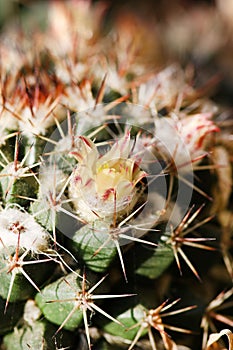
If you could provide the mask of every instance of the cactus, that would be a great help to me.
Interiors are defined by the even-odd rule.
[[[4,21],[0,39],[0,266],[0,350],[113,349],[188,349],[233,349],[232,300],[233,296],[232,237],[232,135],[224,120],[225,107],[210,97],[208,88],[195,85],[196,74],[188,62],[171,64],[170,54],[176,62],[175,47],[162,47],[169,39],[169,28],[159,34],[161,39],[153,48],[147,30],[148,22],[134,35],[133,27],[143,19],[134,13],[134,23],[127,11],[120,20],[118,10],[107,36],[102,23],[108,20],[108,3],[78,0],[65,2],[53,1],[39,3],[43,9],[41,17],[35,16],[36,4],[31,4],[29,14],[22,5],[18,25]],[[168,58],[165,68],[161,63],[161,49]],[[151,60],[142,54],[143,50],[151,55]],[[227,26],[227,19],[222,19],[222,26]],[[36,23],[29,23],[35,17]]]

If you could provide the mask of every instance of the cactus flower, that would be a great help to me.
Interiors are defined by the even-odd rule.
[[[219,129],[210,118],[212,116],[208,113],[203,113],[192,116],[184,118],[181,122],[181,135],[184,139],[184,141],[189,150],[192,156],[196,154],[194,153],[204,150],[207,143],[207,135],[211,134],[215,132],[219,131]]]
[[[197,165],[206,154],[211,136],[214,133],[219,131],[219,129],[210,118],[211,118],[211,113],[201,113],[190,116],[187,116],[177,121],[175,118],[160,118],[155,123],[156,128],[157,148],[158,149],[168,155],[168,157],[172,157],[173,161],[176,165],[180,172],[186,172],[191,170],[190,166]],[[173,134],[173,137],[169,136]]]
[[[73,200],[74,206],[80,217],[88,222],[92,222],[98,219],[103,219],[107,221],[116,223],[118,219],[130,213],[140,197],[138,184],[147,174],[140,169],[138,162],[135,157],[130,158],[131,144],[129,131],[124,137],[115,142],[111,149],[103,155],[100,154],[95,144],[90,139],[82,137],[81,138],[85,147],[81,147],[81,151],[77,156],[79,162],[72,175],[69,188],[70,196]]]

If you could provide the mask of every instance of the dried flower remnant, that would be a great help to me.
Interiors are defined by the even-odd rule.
[[[220,245],[223,259],[226,268],[231,279],[233,280],[233,258],[231,252],[231,251],[233,244],[232,234],[233,230],[233,213],[230,211],[229,211],[220,212],[220,221],[222,228],[222,233]]]
[[[233,327],[233,320],[231,315],[227,315],[219,312],[219,311],[223,311],[232,308],[233,303],[232,298],[233,292],[233,288],[230,289],[222,292],[216,297],[216,298],[212,300],[206,308],[201,322],[201,327],[203,330],[202,349],[205,349],[208,344],[208,337],[209,331],[212,332],[217,333],[217,326],[216,324],[220,322],[227,326],[232,327]],[[228,299],[232,299],[228,301],[227,302]]]
[[[230,201],[233,183],[233,174],[231,160],[231,154],[226,148],[221,145],[217,144],[218,145],[214,147],[211,158],[213,164],[216,168],[215,170],[215,174],[217,178],[216,184],[214,184],[212,191],[212,195],[214,199],[212,206],[212,212],[218,216],[219,221],[223,227],[227,227],[227,220],[225,219],[225,215]]]
[[[233,333],[228,329],[223,329],[218,333],[214,333],[210,334],[210,337],[209,337],[206,350],[219,350],[223,349],[223,347],[219,345],[218,347],[217,343],[221,338],[223,336],[227,336],[228,340],[229,346],[228,350],[233,350]],[[225,350],[225,345],[224,348]]]
[[[144,171],[140,170],[138,163],[135,158],[130,158],[131,143],[129,131],[123,138],[115,142],[108,152],[101,156],[95,144],[90,140],[83,137],[81,138],[85,146],[83,152],[77,155],[79,162],[76,168],[74,169],[70,183],[69,191],[78,215],[89,223],[99,219],[102,219],[113,224],[115,226],[120,217],[123,217],[131,212],[139,198],[137,186],[146,175]]]

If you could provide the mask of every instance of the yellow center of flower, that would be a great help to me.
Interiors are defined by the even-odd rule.
[[[120,159],[115,162],[116,163],[111,162],[107,162],[101,165],[97,170],[95,178],[96,189],[99,194],[103,195],[107,190],[112,189],[116,190],[119,189],[119,184],[126,183],[130,184],[132,181],[132,165],[130,161],[128,160],[124,160]],[[122,194],[118,193],[117,193],[118,196]]]

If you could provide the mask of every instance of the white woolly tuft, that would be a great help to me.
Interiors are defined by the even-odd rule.
[[[20,234],[20,240],[19,247],[24,249],[29,250],[33,253],[37,253],[41,251],[46,249],[48,245],[48,239],[49,235],[35,220],[31,215],[16,208],[6,208],[0,212],[0,229],[1,249],[4,249],[4,247],[13,246],[17,247],[19,234]]]

